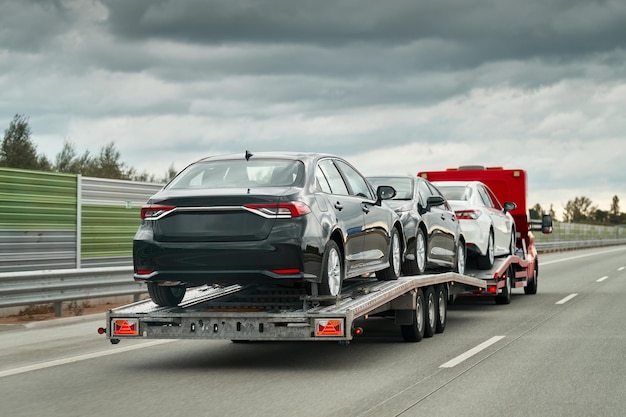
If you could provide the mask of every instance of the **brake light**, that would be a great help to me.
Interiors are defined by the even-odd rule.
[[[247,210],[268,218],[293,218],[303,216],[311,212],[310,208],[305,203],[296,201],[297,202],[273,203],[263,203],[245,204],[243,207]]]
[[[146,205],[141,208],[141,220],[155,220],[159,218],[176,209],[176,206],[162,205]]]
[[[315,322],[316,331],[315,332],[315,336],[332,336],[339,337],[344,336],[344,325],[343,320],[337,319],[316,319]]]
[[[480,215],[483,213],[479,210],[462,210],[454,212],[459,220],[475,220],[480,217]]]

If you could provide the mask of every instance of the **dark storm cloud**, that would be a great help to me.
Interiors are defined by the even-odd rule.
[[[175,0],[145,1],[103,0],[110,13],[108,23],[114,35],[133,40],[156,38],[203,44],[219,44],[236,42],[257,44],[280,43],[307,44],[333,48],[360,43],[376,44],[382,47],[392,47],[422,40],[438,40],[455,45],[461,45],[466,50],[456,62],[443,58],[439,64],[455,67],[476,66],[485,61],[534,57],[569,57],[591,52],[609,51],[626,45],[626,6],[620,1],[561,0],[504,2],[495,0],[464,0],[392,1],[354,0],[303,2],[289,0],[193,1],[180,2]]]

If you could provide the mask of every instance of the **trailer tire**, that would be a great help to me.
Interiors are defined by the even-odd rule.
[[[485,255],[477,255],[477,264],[478,268],[483,270],[487,270],[492,268],[495,260],[494,249],[494,236],[493,231],[490,231],[488,240],[488,244]]]
[[[404,264],[404,270],[406,274],[411,276],[416,275],[421,275],[425,272],[427,248],[423,230],[420,228],[418,228],[416,234],[413,255],[415,256],[415,260],[407,259]]]
[[[425,300],[425,314],[426,318],[425,322],[424,337],[428,338],[432,337],[435,333],[436,328],[437,324],[437,301],[435,293],[433,287],[427,287],[424,294]]]
[[[413,319],[411,324],[407,325],[401,325],[401,333],[405,342],[419,342],[424,338],[425,324],[425,306],[424,295],[421,289],[418,289],[418,292],[416,296],[416,307],[413,311]]]
[[[322,267],[322,280],[320,288],[320,295],[340,296],[344,277],[344,269],[342,259],[342,254],[337,244],[334,240],[330,240],[326,245],[323,258]]]
[[[495,296],[495,303],[501,305],[510,304],[511,300],[511,296],[512,284],[511,282],[512,278],[512,268],[508,268],[507,273],[505,287],[500,295]]]
[[[447,291],[445,285],[441,284],[436,287],[435,291],[436,309],[437,312],[436,317],[437,317],[435,331],[437,333],[442,333],[444,332],[447,320],[447,310],[448,296]]]
[[[155,283],[147,283],[147,287],[150,298],[156,304],[163,307],[177,306],[184,298],[186,291],[186,286],[162,286]]]
[[[527,281],[527,285],[524,289],[525,294],[529,295],[533,295],[537,293],[538,283],[538,261],[536,257],[535,259],[533,273],[533,277]]]
[[[377,271],[376,274],[379,280],[387,281],[396,280],[400,275],[402,256],[402,248],[400,242],[400,237],[396,228],[394,227],[391,232],[390,241],[390,249],[388,258],[389,260],[389,266],[381,271]]]

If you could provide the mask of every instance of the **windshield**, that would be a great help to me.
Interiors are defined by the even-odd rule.
[[[237,160],[203,161],[191,165],[178,175],[166,188],[171,189],[204,188],[273,187],[302,186],[304,181],[304,164],[300,161],[272,159],[258,159],[253,161]]]
[[[391,200],[411,200],[413,197],[413,186],[411,178],[407,178],[373,177],[367,178],[375,188],[382,185],[391,186],[396,190],[396,196]]]
[[[471,196],[471,188],[464,186],[449,186],[438,184],[435,185],[444,196],[447,200],[468,201]]]

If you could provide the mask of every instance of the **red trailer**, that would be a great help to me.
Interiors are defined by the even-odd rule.
[[[517,207],[510,211],[515,223],[516,231],[516,250],[514,255],[497,258],[491,270],[482,270],[466,269],[465,275],[483,279],[487,282],[487,291],[462,294],[472,296],[494,296],[497,304],[506,304],[510,303],[511,288],[524,288],[525,294],[536,294],[539,273],[537,252],[532,231],[539,230],[543,233],[552,233],[552,218],[545,213],[541,220],[531,221],[528,214],[527,199],[527,173],[521,169],[505,169],[498,167],[468,166],[456,168],[450,168],[443,171],[431,171],[419,172],[417,175],[431,181],[480,181],[491,189],[500,202],[510,201],[516,203]]]

